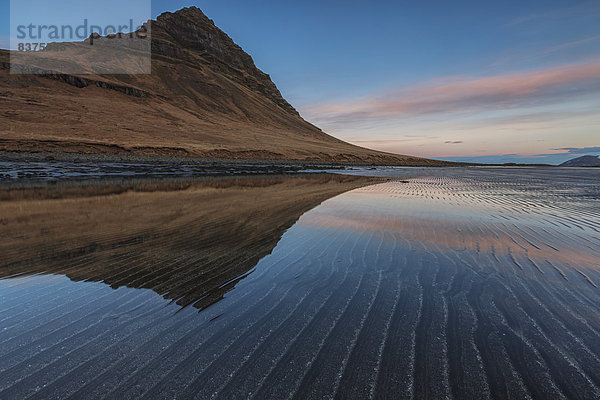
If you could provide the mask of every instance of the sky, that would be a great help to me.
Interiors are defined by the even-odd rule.
[[[303,117],[334,136],[359,145],[389,152],[460,161],[489,162],[559,163],[584,154],[600,155],[600,1],[511,1],[373,1],[209,0],[203,1],[153,0],[151,13],[154,18],[164,11],[174,11],[185,6],[197,6],[252,56],[258,67],[270,75],[288,101],[297,108]],[[8,0],[0,1],[0,44],[4,48],[8,37]]]

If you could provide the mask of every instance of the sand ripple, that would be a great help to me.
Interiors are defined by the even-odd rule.
[[[317,181],[309,201],[291,201],[289,197],[307,191],[309,183],[270,182],[257,191],[237,185],[217,188],[220,196],[237,191],[238,206],[255,202],[258,207],[240,209],[230,217],[201,220],[193,207],[183,206],[183,224],[171,225],[168,218],[130,227],[132,234],[113,240],[107,229],[89,228],[109,235],[97,238],[98,247],[88,248],[74,238],[71,246],[14,229],[32,215],[17,202],[3,205],[5,221],[22,237],[2,250],[7,256],[0,291],[0,398],[200,398],[475,399],[600,399],[600,190],[598,171],[551,169],[481,169],[387,171],[399,179],[359,188],[330,199],[305,214],[285,231],[307,208],[348,189],[357,182]],[[209,202],[216,190],[212,189],[187,189],[174,197],[137,196],[128,199],[129,216],[139,219],[135,205],[196,204],[201,190]],[[278,195],[269,210],[258,193],[268,191]],[[31,243],[36,246],[17,250],[16,243]],[[128,194],[120,194],[113,200],[119,205]],[[239,221],[239,225],[221,225],[228,221]]]

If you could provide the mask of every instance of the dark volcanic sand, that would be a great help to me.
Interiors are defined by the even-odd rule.
[[[380,183],[301,177],[264,180],[211,185],[202,183],[172,191],[130,192],[98,197],[0,201],[1,236],[0,286],[0,398],[130,398],[317,399],[326,398],[453,399],[600,399],[600,170],[518,168],[394,169],[355,172],[397,176],[395,181]],[[367,183],[365,188],[338,194]]]

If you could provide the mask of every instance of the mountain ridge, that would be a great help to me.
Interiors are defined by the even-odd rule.
[[[266,90],[267,96],[283,109],[299,116],[295,108],[284,99],[279,90],[272,81],[269,75],[257,68],[251,56],[247,53],[226,34],[215,25],[213,20],[209,19],[198,7],[193,6],[181,9],[175,13],[169,12],[161,13],[152,25],[152,51],[154,55],[164,55],[171,56],[175,54],[181,56],[181,49],[189,49],[209,54],[226,65],[249,72]],[[176,42],[179,46],[169,46],[169,39]],[[199,24],[204,29],[198,29]],[[244,82],[247,86],[250,82]]]
[[[586,155],[572,159],[560,164],[561,167],[600,167],[600,160],[599,156],[590,155]]]
[[[287,102],[269,76],[256,67],[252,58],[198,8],[192,7],[161,14],[155,21],[151,21],[152,71],[150,75],[122,75],[100,74],[72,75],[46,71],[47,63],[41,55],[34,54],[28,72],[44,73],[40,75],[10,75],[9,52],[0,51],[0,112],[8,123],[0,132],[0,150],[21,152],[48,151],[79,153],[119,153],[185,156],[211,158],[292,160],[326,162],[350,162],[407,165],[452,165],[444,162],[381,152],[353,145],[328,135],[302,118],[292,105]],[[67,62],[77,62],[78,58],[94,51],[94,47],[83,42],[52,44],[49,48],[57,47]],[[122,62],[128,62],[126,55]]]

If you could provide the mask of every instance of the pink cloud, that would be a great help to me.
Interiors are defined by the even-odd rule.
[[[350,122],[438,113],[463,112],[473,112],[514,108],[534,104],[561,102],[568,98],[591,93],[600,93],[600,60],[586,63],[572,64],[495,76],[470,78],[466,77],[443,78],[423,83],[414,87],[379,94],[375,94],[355,100],[337,104],[322,104],[304,108],[302,112],[308,118],[317,122]]]

